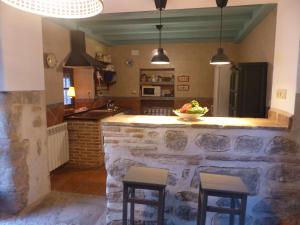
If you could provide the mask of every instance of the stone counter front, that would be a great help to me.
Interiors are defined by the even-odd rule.
[[[123,118],[118,116],[105,119],[102,123],[102,132],[104,142],[105,160],[107,172],[107,195],[108,201],[107,224],[121,224],[122,214],[122,178],[126,173],[129,167],[135,165],[151,167],[164,168],[169,170],[169,177],[167,189],[165,213],[165,225],[181,225],[196,224],[199,177],[199,171],[240,176],[246,184],[251,194],[247,206],[247,225],[274,225],[281,224],[297,225],[300,221],[300,158],[299,145],[287,130],[277,128],[273,129],[255,126],[249,127],[236,127],[220,125],[206,126],[192,126],[188,124],[158,124],[134,122],[130,116],[131,122],[126,124]],[[139,205],[136,210],[136,220],[141,223],[156,224],[156,209]],[[228,223],[226,215],[213,214],[209,213],[206,224],[213,225],[224,225]],[[212,198],[209,203],[221,206],[229,206],[229,199]],[[156,198],[156,193],[141,191],[138,193],[141,197]],[[146,121],[162,121],[162,117],[145,117]]]

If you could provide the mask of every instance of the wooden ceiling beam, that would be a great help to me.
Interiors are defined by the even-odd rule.
[[[198,38],[194,38],[188,37],[190,38],[179,38],[165,39],[163,40],[163,44],[174,43],[186,43],[193,42],[197,43],[201,42],[218,42],[219,39],[216,37]],[[111,42],[114,47],[114,45],[133,44],[157,44],[157,41],[155,41],[152,39],[146,39],[140,40],[136,39],[134,40],[123,40],[113,41]],[[225,37],[223,40],[223,42],[232,42],[234,39],[234,37]]]
[[[214,37],[218,38],[219,31],[215,31],[213,32],[201,32],[195,33],[191,32],[179,33],[163,33],[162,35],[162,39],[165,40],[169,39],[188,38],[201,38]],[[113,42],[113,41],[122,40],[141,40],[145,39],[148,40],[153,39],[154,41],[158,41],[158,33],[153,33],[149,34],[139,34],[119,35],[103,35],[104,38],[109,40]],[[234,32],[230,31],[232,32],[225,32],[223,33],[223,37],[235,37],[237,33],[238,32]]]
[[[96,35],[112,36],[117,35],[138,35],[155,34],[158,32],[157,31],[154,26],[153,29],[148,29],[138,30],[140,29],[134,30],[126,30],[122,31],[118,30],[106,31],[98,31],[93,33]],[[163,30],[163,34],[167,34],[186,33],[197,33],[214,32],[218,32],[219,34],[219,27],[215,26],[217,27],[212,27],[203,29],[203,28],[194,29],[184,28],[184,27],[169,29],[165,29]],[[238,33],[239,32],[239,28],[237,27],[226,27],[228,28],[223,28],[223,32],[234,32]]]
[[[147,25],[152,24],[154,25],[159,23],[159,18],[143,18],[141,19],[119,20],[115,20],[95,21],[85,22],[83,21],[78,23],[79,26],[95,27],[106,26],[110,26],[141,25]],[[219,15],[218,17],[214,16],[195,16],[191,17],[187,16],[188,17],[179,17],[181,18],[175,17],[163,18],[162,21],[163,24],[182,23],[180,24],[191,23],[195,23],[199,22],[199,24],[204,23],[215,22],[219,22],[220,20]],[[224,16],[223,22],[232,22],[236,21],[245,22],[252,18],[252,14],[246,14],[248,15],[238,16],[234,16],[236,15],[230,16]]]

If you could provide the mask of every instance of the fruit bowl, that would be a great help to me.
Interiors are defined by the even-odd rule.
[[[206,114],[193,114],[185,113],[181,113],[177,110],[173,110],[174,114],[178,116],[180,119],[187,120],[197,120],[201,117],[205,115]]]
[[[180,119],[187,120],[196,120],[203,116],[204,115],[209,111],[207,107],[201,107],[198,101],[194,100],[190,102],[185,104],[180,108],[175,110],[173,110],[174,114],[178,116]]]

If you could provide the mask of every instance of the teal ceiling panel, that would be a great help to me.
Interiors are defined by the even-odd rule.
[[[153,11],[149,12],[135,12],[125,13],[103,14],[87,19],[74,20],[50,19],[70,29],[78,29],[83,31],[89,36],[108,45],[151,43],[156,43],[158,38],[158,33],[155,25],[159,23],[159,15],[158,11]],[[167,43],[180,41],[191,42],[202,42],[217,41],[219,37],[220,19],[220,8],[202,8],[200,9],[192,9],[170,10],[163,11],[162,15],[163,29],[163,41]],[[235,42],[239,42],[264,19],[266,15],[276,7],[276,4],[267,4],[263,5],[255,5],[228,7],[223,10],[223,31],[224,41]]]

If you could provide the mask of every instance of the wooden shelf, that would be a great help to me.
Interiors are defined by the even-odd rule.
[[[97,68],[101,75],[103,80],[101,86],[99,86],[99,82],[96,73],[94,73],[94,78],[95,92],[95,96],[100,96],[101,92],[109,90],[109,88],[110,86],[115,84],[116,83],[116,79],[115,81],[114,77],[116,75],[116,71],[106,70],[108,69],[106,69],[108,65],[113,65],[111,64],[113,63],[95,59],[101,64],[101,68]]]
[[[159,86],[173,86],[174,84],[174,82],[141,82],[140,85],[144,85]]]
[[[170,110],[174,108],[175,100],[175,68],[140,68],[140,84],[139,82],[140,89],[140,107],[141,107],[140,111],[148,115],[154,109],[156,110],[161,108],[163,112],[167,108],[171,109]],[[143,86],[147,86],[147,85],[151,86],[160,87],[162,95],[169,95],[167,96],[142,96]],[[152,82],[153,77],[154,77],[157,82]]]
[[[107,85],[112,85],[118,83],[116,81],[112,81],[112,82],[107,83]]]
[[[140,71],[175,71],[175,68],[141,68]]]
[[[171,101],[175,100],[175,97],[151,97],[153,96],[149,97],[143,96],[145,97],[140,97],[140,100],[147,101]]]
[[[111,63],[112,62],[108,62],[95,59],[98,61],[98,62],[104,65],[110,65]]]
[[[117,72],[115,71],[107,70],[103,69],[102,71],[105,73],[110,73],[115,74]]]

